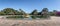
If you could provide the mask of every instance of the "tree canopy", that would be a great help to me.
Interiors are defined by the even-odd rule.
[[[21,15],[28,14],[30,13],[27,13],[21,9],[17,10],[16,10],[12,8],[6,8],[0,11],[0,15]],[[41,15],[45,13],[45,14],[49,13],[51,15],[55,15],[57,11],[55,10],[54,10],[51,12],[48,11],[48,8],[43,8],[41,12],[38,12],[37,9],[33,10],[30,14],[30,15]]]
[[[34,10],[33,11],[32,13],[31,11],[31,15],[38,15],[37,9],[36,9]]]
[[[12,8],[6,8],[2,10],[1,13],[4,13],[5,15],[22,15],[25,13],[23,10],[19,9],[20,11],[16,10]],[[20,12],[21,11],[21,12]]]

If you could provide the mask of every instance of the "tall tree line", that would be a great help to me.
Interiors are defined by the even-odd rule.
[[[12,8],[6,8],[0,11],[0,15],[20,15],[27,14],[21,9],[19,9],[19,11]]]
[[[12,8],[6,8],[0,11],[0,15],[21,15],[28,14],[26,12],[21,9],[17,10],[16,10]],[[54,14],[56,11],[55,9],[54,12],[50,12],[49,13],[48,8],[43,8],[41,12],[37,12],[39,11],[36,9],[31,12],[30,15],[44,15],[48,13],[51,15],[56,15]]]

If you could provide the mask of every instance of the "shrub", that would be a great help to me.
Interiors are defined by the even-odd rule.
[[[21,16],[10,16],[6,18],[18,19],[23,19],[25,17]]]

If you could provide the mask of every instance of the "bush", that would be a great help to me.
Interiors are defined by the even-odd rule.
[[[7,17],[8,19],[12,18],[13,19],[23,19],[25,17],[21,16],[11,16]]]
[[[57,12],[56,15],[59,16],[60,16],[60,12]]]

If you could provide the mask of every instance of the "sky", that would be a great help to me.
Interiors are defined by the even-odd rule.
[[[22,9],[23,10],[27,13],[29,13],[33,11],[35,9],[39,10],[37,11],[42,11],[43,8],[48,8],[50,12],[51,11],[56,10],[60,11],[60,0],[0,0],[0,10],[3,10],[5,8],[14,8],[16,10]]]

